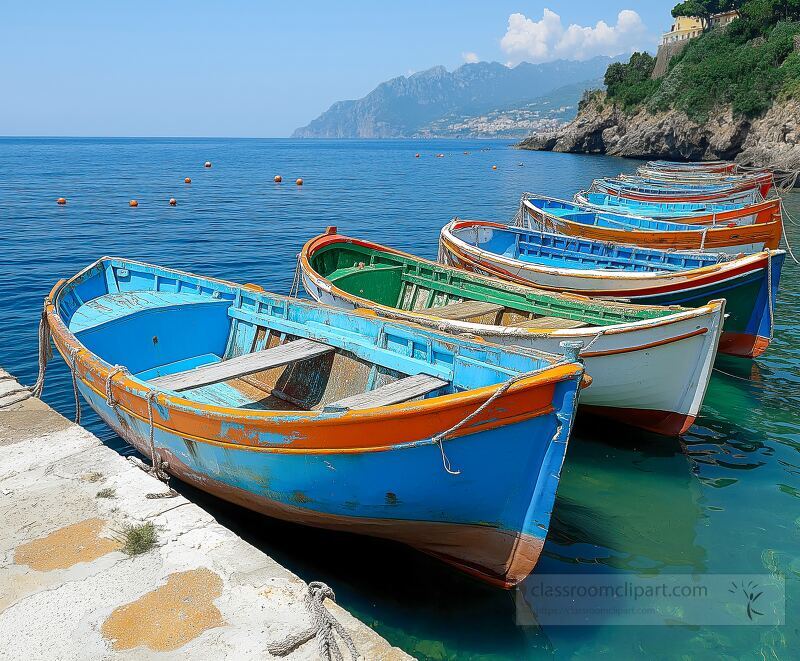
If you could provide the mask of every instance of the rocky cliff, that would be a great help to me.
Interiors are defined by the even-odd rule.
[[[693,122],[682,112],[675,110],[653,113],[645,109],[629,114],[610,102],[604,93],[596,92],[589,101],[583,103],[576,118],[557,132],[533,135],[520,143],[519,147],[525,149],[578,153],[606,154],[627,157],[678,160],[709,160],[716,159],[735,160],[743,164],[791,170],[800,170],[800,102],[796,100],[776,101],[765,114],[755,119],[734,116],[730,108],[719,108],[704,124]]]

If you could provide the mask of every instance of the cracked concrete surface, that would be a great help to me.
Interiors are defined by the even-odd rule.
[[[212,659],[216,658],[269,659],[268,645],[306,629],[311,624],[304,604],[305,582],[216,522],[208,513],[181,496],[170,499],[148,499],[145,494],[163,491],[163,485],[103,445],[93,434],[70,422],[33,397],[0,411],[0,658],[49,659]],[[388,660],[410,658],[340,607],[327,601],[328,608],[352,635],[362,658]],[[157,545],[141,555],[127,556],[121,549],[126,527],[148,521],[157,527]],[[282,658],[290,660],[319,658],[314,639]],[[100,489],[114,489],[115,497],[97,498]],[[3,380],[3,392],[19,387],[15,381]]]

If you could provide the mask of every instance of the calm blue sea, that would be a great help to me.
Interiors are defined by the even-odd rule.
[[[777,313],[776,339],[766,355],[754,362],[731,359],[719,362],[700,418],[683,441],[671,440],[614,427],[579,427],[571,440],[548,542],[536,573],[747,573],[784,575],[787,583],[787,625],[719,627],[516,626],[514,595],[483,586],[420,554],[394,544],[275,522],[185,489],[224,522],[307,580],[327,581],[340,602],[398,646],[424,659],[655,658],[791,658],[800,650],[800,338],[800,275],[787,259]],[[102,255],[119,255],[289,292],[297,252],[307,238],[334,224],[344,231],[434,259],[439,228],[453,216],[507,220],[513,215],[522,190],[568,197],[594,177],[632,171],[637,163],[620,159],[516,151],[505,143],[478,141],[313,141],[204,139],[0,139],[0,364],[28,384],[36,379],[36,330],[42,299],[58,279],[70,275]],[[69,418],[74,414],[68,371],[57,357],[48,371],[44,399]],[[84,425],[123,452],[124,445],[84,406]],[[800,230],[789,225],[789,238],[800,247]],[[793,195],[788,207],[800,212],[800,196]],[[54,203],[62,196],[69,200],[63,208]]]

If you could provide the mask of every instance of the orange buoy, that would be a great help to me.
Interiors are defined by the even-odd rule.
[[[177,204],[177,200],[174,198],[170,198],[169,201],[169,205],[172,206],[176,206]]]
[[[136,200],[130,200],[129,205],[131,207],[138,207],[138,201]]]
[[[281,175],[275,175],[274,177],[274,181],[275,183],[279,183],[282,182],[282,178]]]
[[[495,165],[493,165],[492,168],[493,170],[497,170],[497,166]]]
[[[56,200],[56,201],[58,205],[66,205],[67,201],[66,198],[61,197]]]
[[[207,168],[211,168],[212,166],[211,162],[209,161],[207,161],[204,163],[204,167]]]
[[[295,183],[296,183],[297,186],[302,186],[304,182],[302,178],[298,178]]]
[[[420,158],[420,154],[418,153],[416,153],[415,156],[415,158]]]
[[[191,178],[187,177],[184,179],[184,183],[187,184],[191,184]]]

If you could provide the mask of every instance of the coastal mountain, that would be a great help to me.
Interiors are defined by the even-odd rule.
[[[523,138],[531,133],[556,130],[575,118],[580,100],[586,90],[595,89],[603,85],[602,79],[594,79],[558,88],[529,102],[517,103],[505,108],[494,109],[478,114],[450,113],[433,121],[417,130],[416,134],[420,137],[506,138],[513,139]]]
[[[711,28],[690,41],[659,71],[655,60],[646,53],[634,53],[628,62],[611,64],[604,77],[606,90],[587,93],[580,103],[578,115],[572,122],[553,131],[538,131],[518,145],[522,148],[577,153],[594,153],[639,158],[661,158],[676,160],[734,159],[741,164],[793,171],[800,169],[800,3],[783,3],[779,0],[745,0],[738,3],[739,17],[721,27]]]
[[[313,138],[386,138],[428,136],[433,135],[430,127],[448,116],[455,119],[475,117],[487,112],[524,106],[560,88],[600,78],[613,59],[606,57],[597,57],[583,62],[562,60],[541,64],[522,63],[512,68],[496,62],[482,62],[465,64],[450,73],[442,65],[408,76],[400,76],[381,84],[362,99],[337,102],[321,115],[306,126],[296,130],[292,137]]]

